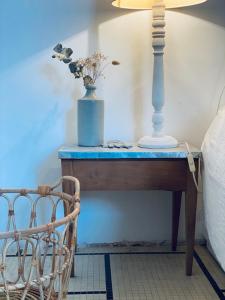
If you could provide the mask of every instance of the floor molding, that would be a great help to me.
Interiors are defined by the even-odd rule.
[[[87,291],[73,292],[72,293],[71,291],[66,294],[71,295],[92,295],[105,294],[108,292],[104,291]]]
[[[157,252],[153,251],[155,252],[110,252],[104,253],[100,252],[92,253],[77,253],[74,255],[79,256],[91,255],[89,256],[96,255],[107,255],[105,254],[112,255],[156,255],[165,254],[174,255],[185,254],[185,252],[180,252],[182,251],[176,252]]]

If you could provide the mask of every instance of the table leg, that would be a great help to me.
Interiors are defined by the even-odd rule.
[[[177,247],[178,232],[179,226],[180,213],[181,205],[182,191],[177,191],[179,192],[173,192],[172,205],[172,251],[176,251]]]
[[[185,214],[186,236],[186,275],[191,277],[192,273],[193,257],[194,252],[195,230],[196,219],[197,197],[197,189],[195,185],[193,179],[192,174],[188,169],[187,174],[187,188],[185,198]]]

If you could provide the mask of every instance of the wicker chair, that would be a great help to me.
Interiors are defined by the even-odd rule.
[[[5,232],[0,232],[0,299],[15,300],[45,300],[66,299],[74,254],[76,236],[77,220],[80,209],[80,189],[79,182],[76,178],[68,176],[64,176],[57,185],[52,187],[46,186],[40,186],[37,190],[19,189],[0,189],[0,224],[4,223]],[[72,196],[57,190],[65,180],[65,184],[74,184],[75,188],[75,192]],[[27,224],[24,230],[18,229],[17,225],[21,219],[25,220],[27,215]],[[18,212],[18,207],[22,203],[28,205],[28,209]],[[8,216],[3,217],[1,210],[2,206],[6,207]],[[43,215],[48,219],[48,223],[40,224],[43,219]],[[65,213],[65,218],[63,215],[63,208]]]

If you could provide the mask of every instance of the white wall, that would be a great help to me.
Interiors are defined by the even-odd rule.
[[[51,59],[52,48],[59,42],[74,49],[74,58],[83,57],[99,49],[111,59],[118,59],[122,64],[116,68],[108,68],[105,73],[106,79],[99,82],[98,94],[105,99],[105,139],[120,139],[134,142],[141,136],[151,131],[151,83],[152,79],[151,30],[151,11],[128,11],[111,8],[111,1],[95,0],[56,0],[9,0],[1,3],[0,24],[1,47],[0,54],[0,132],[1,139],[0,160],[0,187],[33,187],[40,183],[52,183],[60,176],[60,163],[57,157],[57,149],[64,144],[72,144],[76,142],[76,99],[84,94],[82,82],[73,80],[66,66]],[[225,80],[225,3],[220,0],[212,0],[202,6],[167,12],[167,45],[165,57],[166,101],[165,111],[167,132],[182,140],[186,140],[200,147],[205,132],[216,111],[219,95]],[[171,197],[168,192],[145,192],[118,192],[108,193],[104,192],[82,193],[82,211],[79,224],[79,243],[111,242],[124,240],[135,241],[161,241],[170,239]],[[180,239],[185,237],[182,217]],[[197,237],[201,238],[203,229],[199,225]],[[140,206],[134,210],[134,202],[138,199]],[[197,217],[201,220],[201,209]]]

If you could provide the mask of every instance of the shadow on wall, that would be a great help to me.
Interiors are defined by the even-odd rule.
[[[4,47],[4,53],[8,54],[0,57],[0,70],[3,71],[27,58],[36,54],[67,38],[75,35],[80,32],[88,29],[92,24],[92,20],[95,16],[95,14],[102,6],[104,10],[106,5],[103,0],[67,0],[66,2],[62,0],[35,0],[31,1],[23,0],[17,1],[13,0],[9,0],[1,3],[0,18],[0,30],[1,42]],[[106,18],[110,17],[113,18],[114,13],[119,14],[125,14],[123,10],[118,11],[114,8],[111,8],[111,4],[109,3],[111,14],[109,17],[108,13]]]
[[[198,5],[194,7],[190,7],[182,8],[178,10],[172,10],[180,13],[187,14],[197,18],[205,20],[218,25],[221,26],[225,27],[225,1],[223,0],[208,0],[208,1],[200,5]]]
[[[68,0],[65,2],[62,0],[33,0],[32,2],[25,0],[16,1],[12,0],[1,2],[0,19],[0,32],[1,40],[4,50],[7,55],[0,55],[0,68],[1,72],[25,59],[34,55],[45,49],[47,49],[58,42],[66,39],[77,34],[82,31],[88,29],[89,49],[89,54],[99,48],[98,33],[99,25],[104,22],[124,14],[130,13],[130,10],[125,10],[112,7],[111,0]],[[176,10],[181,13],[193,15],[194,16],[225,27],[225,20],[224,16],[225,6],[225,2],[221,0],[209,0],[202,5]],[[75,128],[71,129],[70,120],[74,119],[76,112],[75,108],[68,112],[68,119],[65,137],[66,142],[75,139]],[[138,105],[134,98],[134,114],[135,118],[142,115],[142,105]],[[135,123],[140,125],[134,129],[136,139],[142,131],[140,117]],[[142,98],[139,92],[143,90],[138,87],[135,97]],[[54,75],[50,76],[51,82],[56,76],[55,68],[53,71]],[[138,79],[140,76],[141,70],[139,70]],[[55,86],[59,84],[60,77]],[[136,78],[134,73],[134,83]],[[139,111],[138,115],[135,111]]]
[[[44,161],[42,161],[38,169],[37,168],[38,178],[38,184],[42,184],[53,185],[60,179],[62,175],[61,174],[60,165],[61,163],[59,159],[57,160],[56,161],[58,154],[58,149],[56,149],[53,151],[48,155],[44,158]]]
[[[65,40],[69,37],[74,36],[84,30],[88,30],[88,55],[100,48],[99,41],[99,26],[103,23],[119,16],[133,12],[133,10],[125,10],[112,7],[111,0],[104,1],[102,0],[84,0],[75,2],[70,0],[63,5],[62,0],[54,2],[51,0],[43,4],[43,0],[35,1],[32,5],[23,0],[22,4],[13,6],[13,11],[19,8],[18,19],[22,13],[25,14],[25,20],[19,23],[19,32],[23,33],[26,32],[26,36],[21,37],[25,40],[20,43],[22,48],[14,59],[23,59],[23,55],[28,55],[40,51],[41,48],[45,49],[54,43]],[[187,14],[224,26],[225,21],[222,15],[223,9],[225,5],[221,0],[210,0],[207,2],[198,6],[176,10],[176,12]],[[134,92],[132,95],[134,125],[134,139],[136,140],[140,137],[143,130],[142,126],[143,104],[143,98],[141,84],[142,80],[141,75],[142,70],[137,67],[137,73],[134,72],[133,85]],[[66,143],[74,143],[76,140],[76,122],[73,121],[76,117],[76,106],[73,104],[71,109],[67,113],[65,120],[65,139]],[[25,46],[30,34],[37,35],[37,44]],[[31,8],[36,8],[35,15],[29,17]],[[140,53],[139,57],[143,58],[141,46],[137,49]],[[9,10],[10,2],[12,7],[12,0],[5,4]],[[140,36],[140,43],[137,39],[136,44],[141,44],[143,42]],[[43,38],[39,38],[41,33],[44,34]],[[46,31],[42,30],[45,25],[46,22]],[[43,23],[37,26],[41,19]],[[27,25],[31,22],[31,26]],[[137,78],[141,79],[137,82]],[[211,17],[216,15],[216,18]],[[18,34],[17,39],[20,38]],[[139,101],[136,101],[138,97]]]
[[[88,34],[87,39],[87,47],[88,45],[87,54],[88,56],[92,55],[92,54],[100,49],[99,40],[99,23],[93,15],[92,17],[89,21],[87,33]],[[73,122],[76,118],[77,112],[77,106],[74,102],[73,105],[69,111],[67,112],[65,130],[65,138],[66,142],[70,144],[74,144],[77,139],[77,122]],[[73,96],[78,94],[76,92],[74,88],[71,94],[71,98],[75,100]],[[85,94],[85,90],[83,87],[83,94],[79,96],[81,97],[80,98]],[[80,80],[79,84],[81,85],[83,84],[81,80]],[[74,60],[76,55],[79,53],[75,53],[75,55],[73,58]],[[93,7],[94,11],[98,9],[97,8]],[[76,52],[76,48],[73,48],[74,52]],[[92,5],[95,2],[93,1]],[[73,79],[76,80],[77,82],[77,79]],[[70,125],[72,124],[73,126]]]
[[[44,68],[45,77],[40,75],[37,68],[44,65],[51,54],[48,50],[57,43],[71,38],[75,44],[81,40],[75,37],[84,31],[88,31],[88,49],[89,55],[99,47],[99,25],[105,22],[134,11],[119,9],[111,7],[111,0],[31,0],[9,0],[1,3],[0,18],[0,33],[3,53],[0,57],[0,68],[1,72],[8,70],[24,60],[31,59],[24,63],[23,68],[19,67],[16,74],[10,70],[8,77],[3,83],[4,91],[2,98],[5,103],[2,110],[5,121],[3,127],[5,139],[12,140],[5,146],[3,141],[5,156],[1,155],[3,164],[2,170],[4,182],[10,180],[15,184],[24,183],[26,187],[37,183],[52,183],[60,174],[60,163],[57,159],[57,148],[60,144],[75,141],[75,119],[76,109],[73,103],[71,108],[63,102],[67,96],[69,100],[75,92],[75,84],[71,76],[65,77],[63,71],[65,66],[59,71],[60,76],[56,78],[56,68]],[[177,11],[185,14],[189,14],[216,24],[223,26],[225,21],[222,17],[224,10],[224,2],[220,0],[210,0],[206,4]],[[142,103],[135,101],[138,97],[143,101],[143,88],[139,85],[144,83],[145,89],[147,85],[141,78],[141,69],[137,66],[137,76],[140,82],[136,82],[135,74],[132,68],[132,84],[136,83],[135,91],[132,96],[134,121],[139,126],[134,129],[135,139],[139,136],[143,126],[141,116],[144,112]],[[118,216],[119,221],[117,231],[124,220],[129,224],[129,216],[126,212],[126,208],[129,204],[127,199],[127,204],[123,206],[119,202],[115,210],[115,215],[122,209],[124,214]],[[65,80],[65,86],[58,98],[60,81]],[[138,49],[138,54],[144,62],[148,61],[142,57],[142,49]],[[13,114],[18,116],[17,123],[10,120]],[[37,65],[35,56],[43,51]],[[143,40],[138,36],[136,42],[142,44]],[[117,194],[108,200],[113,202]],[[149,40],[144,42],[151,44],[150,31]],[[121,195],[121,201],[125,200],[125,195]],[[118,49],[127,41],[122,39],[122,43]],[[147,51],[146,56],[151,57],[151,53]],[[76,82],[77,86],[81,86],[81,82]],[[92,199],[87,201],[87,207]],[[143,221],[148,220],[148,214]],[[128,234],[131,228],[126,228]],[[13,106],[9,101],[13,99]],[[52,92],[52,86],[56,90]],[[148,200],[146,194],[146,206]],[[121,26],[117,29],[122,31]],[[15,164],[18,170],[15,171]],[[114,132],[118,133],[118,128]],[[103,196],[108,199],[108,195]],[[84,222],[87,220],[82,217]]]
[[[8,54],[0,57],[0,69],[2,71],[26,58],[35,54],[51,46],[56,43],[91,27],[95,18],[97,13],[100,14],[99,22],[103,22],[124,14],[130,13],[132,11],[112,7],[111,0],[67,0],[66,3],[62,0],[33,0],[32,2],[25,0],[16,1],[12,0],[1,2],[0,21],[0,30],[1,42],[4,47],[4,52]],[[225,26],[225,20],[224,16],[225,2],[221,0],[209,0],[208,2],[198,6],[180,9],[177,11],[207,20],[218,25]],[[91,18],[83,17],[83,15],[87,16],[89,14]]]

